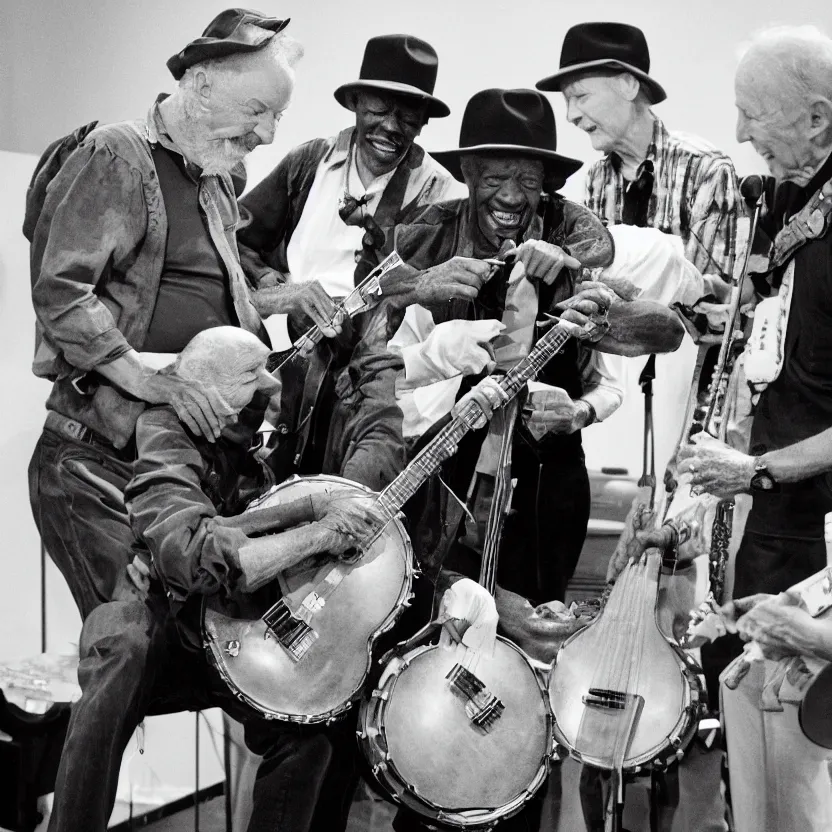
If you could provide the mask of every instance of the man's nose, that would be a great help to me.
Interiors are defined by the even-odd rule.
[[[257,378],[257,385],[258,389],[267,394],[272,394],[278,391],[281,386],[280,380],[270,373],[263,367],[258,371]]]
[[[741,143],[749,141],[751,137],[749,131],[749,121],[743,113],[738,111],[736,129],[736,138],[739,144]]]
[[[254,131],[258,136],[263,144],[269,144],[273,141],[279,119],[279,117],[271,113],[264,113],[259,119]]]
[[[577,126],[581,116],[576,104],[574,98],[567,98],[567,121],[576,126]]]
[[[496,201],[503,206],[507,208],[516,208],[522,206],[525,199],[523,191],[515,180],[511,179],[503,183],[496,196]]]

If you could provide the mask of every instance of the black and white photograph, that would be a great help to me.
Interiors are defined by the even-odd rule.
[[[824,0],[385,0],[257,0],[257,8],[227,7],[219,0],[8,0],[0,16],[0,378],[3,384],[0,496],[5,591],[0,609],[0,832],[832,832],[832,7]]]

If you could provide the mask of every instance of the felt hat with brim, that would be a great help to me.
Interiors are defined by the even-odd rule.
[[[639,80],[651,103],[659,103],[667,97],[664,89],[649,75],[650,63],[649,49],[643,32],[639,28],[627,24],[610,22],[580,23],[570,28],[565,36],[561,54],[559,71],[537,82],[536,87],[541,90],[558,91],[578,74],[591,74],[593,70],[610,70],[630,73]]]
[[[456,179],[463,181],[460,159],[466,155],[516,156],[541,160],[548,175],[554,175],[564,180],[583,166],[581,161],[557,153],[557,139],[554,113],[548,99],[538,91],[523,89],[494,89],[479,91],[469,100],[462,119],[459,148],[453,150],[432,152],[431,156],[447,169]]]
[[[347,109],[354,109],[349,93],[363,89],[385,91],[417,98],[428,102],[428,117],[438,118],[448,116],[450,111],[447,105],[433,95],[438,69],[438,55],[430,44],[414,36],[402,34],[394,34],[371,38],[366,46],[358,80],[340,86],[334,93],[336,100]]]
[[[266,16],[258,12],[239,8],[232,8],[222,12],[212,20],[198,39],[192,41],[182,50],[167,60],[167,66],[176,80],[181,79],[188,67],[203,61],[238,54],[254,52],[264,47],[274,35],[284,29],[290,21]]]

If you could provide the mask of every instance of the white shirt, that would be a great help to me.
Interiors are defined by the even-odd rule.
[[[441,378],[437,370],[443,363],[438,356],[427,354],[430,349],[425,342],[435,326],[431,313],[419,304],[407,308],[402,324],[388,344],[389,351],[402,355],[405,369],[397,384],[396,397],[403,414],[403,433],[406,438],[415,438],[422,435],[429,427],[450,411],[454,404],[462,379],[461,373]],[[593,351],[583,378],[585,391],[581,398],[593,406],[599,421],[605,419],[620,406],[624,393],[617,380],[621,373],[619,357]]]
[[[712,291],[712,282],[722,279],[703,275],[686,259],[682,239],[653,228],[613,225],[608,228],[615,242],[615,257],[613,263],[601,270],[599,277],[625,278],[641,290],[639,300],[652,300],[667,306],[678,302],[690,307]],[[645,356],[636,358],[619,358],[619,371],[614,383],[625,391],[623,405],[611,419],[588,434],[584,446],[588,468],[625,467],[633,477],[639,475],[642,468],[644,399],[639,383],[639,376],[647,360]],[[655,461],[660,494],[663,473],[681,435],[697,350],[687,333],[679,349],[672,353],[657,356],[653,394]]]
[[[353,146],[349,165],[334,155],[324,158],[319,165],[301,217],[292,235],[287,251],[290,280],[295,283],[317,279],[331,297],[345,297],[354,287],[354,273],[356,265],[356,253],[361,251],[361,241],[366,231],[358,226],[347,225],[338,215],[346,188],[350,195],[358,199],[366,195],[371,197],[362,210],[373,215],[385,189],[396,169],[373,179],[365,189],[360,179],[355,161],[355,150]]]

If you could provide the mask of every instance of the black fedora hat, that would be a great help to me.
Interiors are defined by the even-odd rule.
[[[594,22],[575,25],[569,29],[564,39],[558,72],[537,82],[536,87],[541,90],[554,91],[560,90],[569,77],[595,69],[616,69],[630,73],[639,80],[652,103],[659,103],[667,97],[664,89],[649,75],[650,61],[648,45],[641,29],[627,24],[610,22]]]
[[[446,104],[433,95],[438,69],[438,55],[430,44],[414,36],[401,34],[372,37],[367,43],[359,75],[359,80],[342,85],[334,93],[335,98],[343,106],[351,109],[347,93],[359,89],[382,90],[417,97],[428,102],[428,116],[436,118],[448,116],[450,111]]]
[[[513,155],[541,159],[547,172],[566,178],[583,166],[581,161],[556,153],[557,141],[555,119],[551,105],[545,96],[533,90],[521,89],[494,89],[479,91],[469,100],[464,113],[460,130],[460,148],[430,154],[459,180],[463,180],[459,157],[470,154]]]
[[[235,54],[253,52],[265,46],[276,33],[284,29],[290,21],[266,16],[258,12],[239,8],[232,8],[222,12],[211,21],[199,38],[193,41],[167,61],[167,66],[176,80],[181,79],[188,67],[205,60],[219,58]],[[261,32],[253,31],[252,26],[260,28]]]

